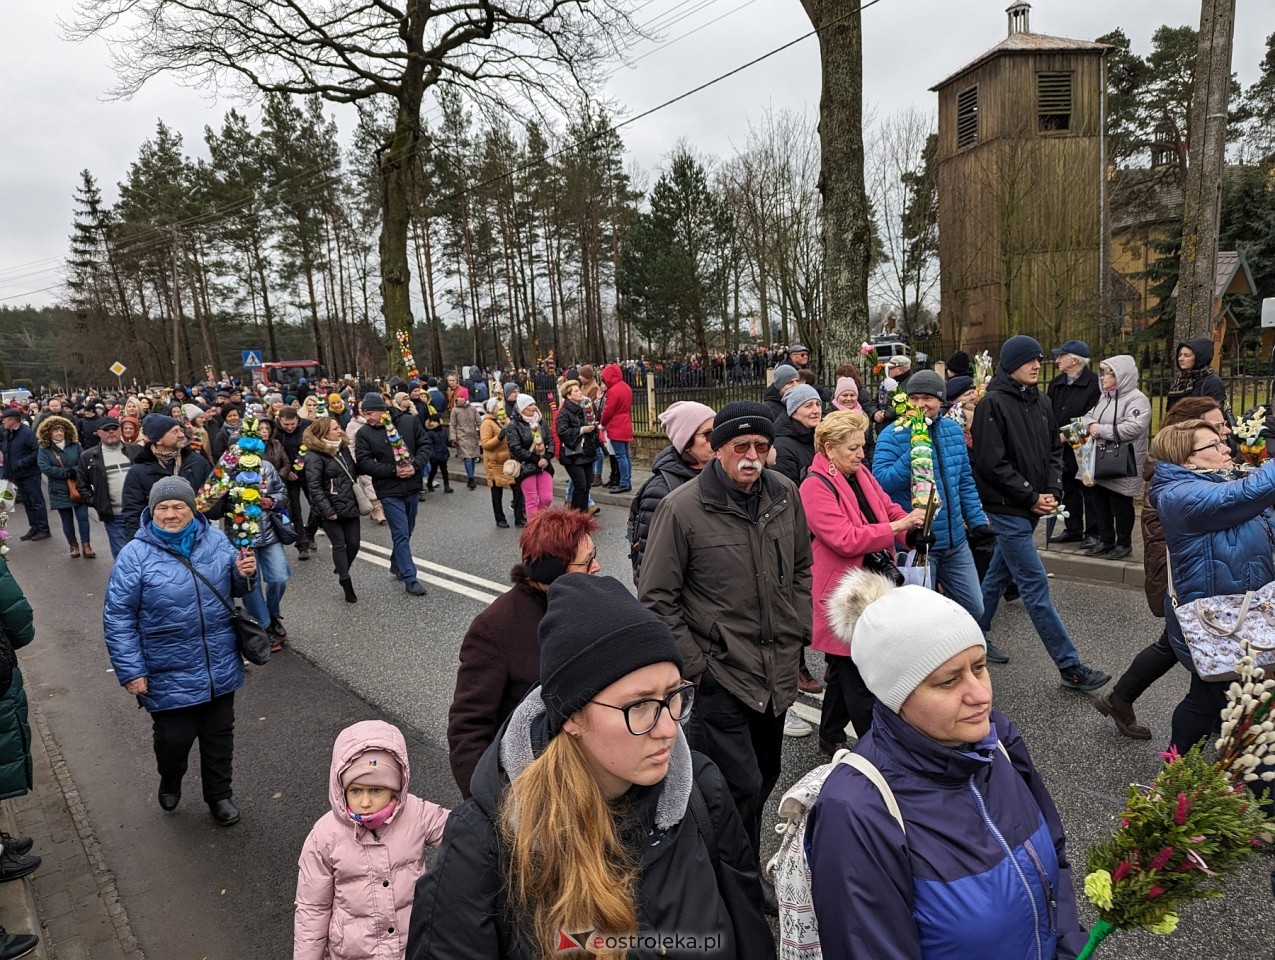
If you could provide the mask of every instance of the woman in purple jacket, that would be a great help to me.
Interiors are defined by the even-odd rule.
[[[832,600],[834,629],[853,638],[854,659],[868,688],[878,697],[872,727],[854,749],[878,769],[898,805],[901,823],[889,812],[884,792],[859,770],[843,764],[830,773],[808,819],[806,846],[812,877],[812,895],[824,956],[848,960],[1074,960],[1088,938],[1078,922],[1062,824],[1015,725],[993,708],[984,637],[973,618],[956,602],[919,586],[897,587],[881,576],[860,570],[847,575]]]

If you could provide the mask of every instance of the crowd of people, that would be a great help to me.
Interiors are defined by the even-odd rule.
[[[969,356],[953,355],[942,374],[890,356],[882,388],[871,392],[854,364],[819,384],[801,344],[775,362],[764,402],[674,403],[659,418],[669,441],[633,498],[625,531],[633,590],[599,566],[591,492],[612,456],[614,492],[633,491],[631,391],[622,365],[562,370],[550,389],[447,377],[368,390],[326,382],[291,398],[270,390],[176,389],[163,398],[111,397],[4,410],[3,468],[27,509],[27,541],[49,537],[48,508],[58,510],[72,558],[94,558],[89,507],[104,525],[113,562],[102,621],[116,679],[151,715],[161,808],[178,806],[191,746],[199,740],[202,795],[216,824],[239,822],[231,780],[235,692],[245,680],[234,597],[281,649],[289,555],[309,560],[322,527],[344,600],[357,603],[353,572],[363,518],[389,527],[392,571],[409,595],[425,594],[410,547],[420,501],[453,487],[445,464],[454,452],[472,492],[481,460],[497,527],[508,528],[502,492],[510,487],[519,542],[510,588],[472,621],[462,640],[446,735],[452,771],[464,802],[451,812],[412,794],[402,733],[380,721],[351,726],[334,744],[329,784],[332,809],[315,826],[299,858],[294,957],[534,958],[581,946],[601,956],[775,957],[767,919],[780,900],[761,862],[763,813],[780,777],[784,738],[815,732],[790,709],[801,691],[824,693],[816,742],[829,758],[853,749],[859,762],[834,767],[811,806],[804,846],[811,899],[827,957],[1076,957],[1087,938],[1077,918],[1064,825],[1013,721],[993,708],[992,668],[1016,654],[987,640],[1000,604],[1017,593],[1065,689],[1097,695],[1112,675],[1085,662],[1055,605],[1034,538],[1040,520],[1063,521],[1061,539],[1114,562],[1128,558],[1140,499],[1149,604],[1166,626],[1107,693],[1087,699],[1128,737],[1152,737],[1133,711],[1139,695],[1180,663],[1191,675],[1169,737],[1179,752],[1217,732],[1226,686],[1197,675],[1174,611],[1177,604],[1275,582],[1275,466],[1241,467],[1202,342],[1184,342],[1170,407],[1155,438],[1132,356],[1094,358],[1081,340],[1054,348],[1060,374],[1041,392],[1042,345],[1022,334],[1003,343],[993,375],[978,383]],[[1085,482],[1077,454],[1086,437],[1120,450],[1120,468]],[[0,621],[12,649],[31,639],[28,622]],[[249,470],[250,506],[223,475]],[[554,463],[570,480],[565,503],[554,505]]]

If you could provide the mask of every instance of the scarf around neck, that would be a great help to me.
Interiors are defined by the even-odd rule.
[[[151,530],[160,541],[171,550],[186,558],[190,558],[200,525],[194,517],[181,531],[167,531],[160,527],[155,521],[151,520]]]

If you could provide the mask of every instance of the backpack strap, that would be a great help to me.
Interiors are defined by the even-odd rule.
[[[833,763],[843,763],[859,771],[878,789],[886,806],[888,811],[899,826],[902,832],[906,835],[906,828],[896,799],[886,780],[878,768],[862,755],[845,750]]]
[[[839,504],[841,500],[840,494],[834,483],[826,476],[822,472],[811,471],[807,467],[806,477],[814,476],[824,483],[833,494]]]
[[[697,782],[693,780],[689,799],[688,808],[695,822],[697,829],[704,841],[709,853],[715,874],[719,871],[720,861],[716,832],[711,820],[707,805]]]

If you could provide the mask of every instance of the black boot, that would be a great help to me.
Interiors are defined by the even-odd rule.
[[[158,792],[158,802],[163,810],[170,812],[178,806],[181,796],[181,784],[180,779],[174,783],[162,778]]]
[[[39,938],[32,934],[11,934],[0,926],[0,960],[17,960],[30,954],[35,950],[39,943]]]
[[[209,802],[210,813],[218,826],[230,826],[239,822],[240,814],[232,799],[228,798]]]
[[[339,579],[339,582],[344,592],[344,598],[347,603],[353,603],[357,602],[357,597],[353,588],[351,578]]]
[[[6,853],[0,856],[0,883],[16,880],[31,874],[40,867],[42,860],[37,856],[17,856]]]
[[[34,846],[34,840],[29,837],[15,837],[7,833],[0,832],[0,845],[3,853],[21,856],[28,854]]]

